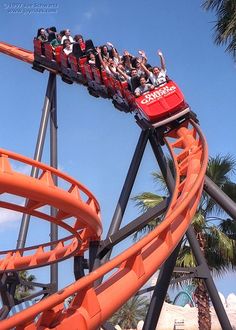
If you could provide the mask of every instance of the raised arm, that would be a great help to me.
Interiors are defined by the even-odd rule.
[[[144,71],[147,75],[149,77],[151,72],[150,72],[142,61],[140,61],[140,64]]]
[[[145,66],[145,64],[147,61],[147,57],[145,52],[143,51],[145,50],[139,50],[138,52],[141,56],[142,62]]]
[[[117,59],[117,62],[120,62],[120,58],[118,53],[116,49],[115,48],[112,43],[108,42],[107,43],[107,44],[110,48],[111,46],[111,49],[113,57]]]
[[[157,54],[159,55],[161,63],[161,67],[165,72],[166,70],[166,66],[164,57],[162,52],[160,51],[162,50],[158,50]]]
[[[98,56],[100,62],[104,69],[105,69],[105,64],[103,60],[101,55],[101,51],[100,47],[97,47],[96,49]]]
[[[118,67],[117,66],[117,70],[120,74],[121,75],[128,81],[130,80],[130,77],[122,70]]]
[[[131,70],[132,67],[130,59],[130,53],[126,50],[125,50],[123,55],[124,55],[128,64],[128,66]]]

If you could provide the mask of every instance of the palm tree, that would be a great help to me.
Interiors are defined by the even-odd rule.
[[[216,12],[217,20],[214,27],[215,31],[215,43],[219,45],[227,45],[226,51],[233,55],[234,60],[236,60],[236,4],[235,0],[205,0],[202,6],[207,10],[211,10]]]
[[[236,229],[236,223],[231,219],[224,220],[223,216],[224,212],[204,191],[199,206],[192,223],[202,251],[206,259],[208,264],[214,275],[221,275],[229,269],[235,269],[236,263],[236,243],[235,239]],[[236,184],[231,181],[231,176],[236,170],[236,162],[230,155],[224,156],[217,155],[215,158],[211,157],[208,164],[207,175],[225,192],[236,202]],[[209,297],[205,286],[203,280],[195,279],[194,283],[196,286],[195,297],[198,308],[198,315],[199,329],[209,330],[211,327],[210,306]],[[182,244],[180,252],[177,261],[177,266],[184,267],[196,267],[196,262],[186,238],[184,238]],[[159,196],[152,193],[145,192],[133,198],[139,208],[144,211],[158,203],[165,196]],[[156,182],[160,183],[162,187],[166,190],[164,179],[160,173],[154,172],[152,174]],[[154,221],[142,230],[141,235],[148,231],[163,219],[159,218]],[[171,160],[167,162],[173,167]]]
[[[112,317],[109,321],[114,325],[118,325],[123,329],[129,329],[136,328],[138,322],[144,318],[147,312],[148,303],[148,299],[145,297],[138,296],[134,296],[125,303]]]
[[[25,298],[30,295],[31,291],[35,289],[34,288],[32,285],[28,284],[27,285],[20,283],[16,288],[15,297],[17,300],[21,300],[21,299]],[[23,270],[25,271],[19,271],[19,276],[20,280],[29,282],[29,283],[34,281],[36,278],[33,274],[29,274],[27,270]]]

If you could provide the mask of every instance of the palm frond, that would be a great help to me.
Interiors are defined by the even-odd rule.
[[[160,172],[152,172],[153,180],[158,186],[158,192],[159,190],[164,192],[166,196],[167,194],[168,196],[168,190],[165,180],[163,176]]]
[[[225,220],[221,220],[218,227],[219,227],[219,231],[220,230],[231,239],[236,240],[236,221],[231,219],[223,219]]]
[[[207,10],[215,11],[217,19],[214,26],[215,34],[214,40],[217,45],[224,45],[228,44],[226,51],[233,55],[234,60],[236,60],[236,4],[235,0],[208,0],[203,2],[202,7]]]
[[[236,242],[233,240],[216,226],[210,226],[205,234],[206,246],[209,248],[205,249],[205,254],[208,261],[208,265],[209,265],[211,269],[218,273],[222,273],[227,270],[232,269],[236,267]]]
[[[131,198],[135,203],[135,206],[139,208],[141,212],[146,212],[148,209],[153,207],[159,204],[164,198],[164,196],[160,196],[150,192],[144,192],[140,194]]]
[[[217,157],[210,157],[208,163],[207,171],[207,175],[220,187],[230,180],[230,176],[234,174],[236,170],[236,162],[233,156],[228,154],[224,156],[223,156],[219,154],[215,156]]]
[[[180,252],[177,260],[176,265],[180,267],[195,267],[196,265],[196,261],[191,250],[190,246],[184,245],[186,246],[183,246]]]
[[[138,321],[144,319],[147,311],[149,301],[146,297],[138,296],[134,296],[134,297],[127,301],[112,317],[109,321],[114,325],[118,324],[119,325],[124,329],[136,328]]]
[[[205,218],[203,214],[199,212],[197,213],[196,213],[193,219],[192,224],[195,230],[195,232],[201,232],[203,229],[205,225]]]
[[[203,2],[202,7],[207,10],[212,10],[216,9],[217,10],[221,7],[223,2],[225,1],[223,0],[207,0]]]
[[[230,197],[235,203],[236,201],[236,184],[230,181],[228,182],[227,182],[223,185],[222,189],[224,193]]]
[[[223,156],[219,154],[214,157],[210,157],[208,162],[207,173],[208,177],[212,179],[212,181],[228,195],[234,200],[236,200],[236,184],[231,181],[231,176],[235,174],[236,168],[236,161],[234,157],[228,154]],[[224,213],[221,207],[208,195],[204,192],[202,196],[199,208],[204,214],[205,216],[209,215],[214,214],[218,215]]]

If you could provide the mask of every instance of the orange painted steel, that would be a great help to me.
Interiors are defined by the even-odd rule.
[[[32,64],[34,60],[34,56],[33,52],[23,49],[23,48],[11,45],[4,42],[0,42],[0,52],[15,58],[21,60],[30,64]]]
[[[5,150],[0,149],[0,194],[6,193],[12,196],[20,196],[26,199],[26,203],[23,203],[13,198],[11,202],[0,200],[0,207],[32,215],[37,217],[54,223],[68,231],[71,235],[59,241],[35,246],[19,250],[4,251],[0,253],[0,272],[32,268],[60,261],[78,253],[82,253],[87,247],[90,240],[97,240],[101,237],[102,229],[100,214],[100,207],[95,197],[82,185],[77,181],[56,169],[25,157]],[[22,164],[32,166],[39,170],[39,178],[34,178],[28,175],[17,172],[15,162]],[[56,207],[57,211],[55,217],[48,214],[48,206]],[[53,178],[57,177],[62,186],[69,186],[65,189],[55,186]],[[50,245],[56,247],[52,250],[47,250]],[[69,223],[68,219],[71,219]]]
[[[201,196],[208,157],[208,153],[206,141],[199,128],[195,123],[190,120],[184,122],[176,129],[166,134],[165,140],[173,159],[176,173],[176,186],[166,216],[162,223],[141,240],[91,273],[58,292],[23,311],[1,322],[0,329],[4,330],[13,328],[30,330],[39,329],[75,330],[96,329],[106,320],[133,295],[137,292],[170,255],[186,231],[194,215]],[[40,192],[40,198],[37,198],[39,185],[35,184],[36,193],[32,189],[26,198],[34,198],[46,201],[50,196],[46,183]],[[6,182],[5,187],[9,188],[10,182],[4,178],[9,174],[3,171],[0,177],[0,182]],[[93,282],[106,275],[106,279],[98,288],[93,287]],[[74,298],[66,310],[63,304],[64,300],[74,294]],[[25,191],[23,185],[18,185],[23,192],[25,197]],[[54,187],[56,195],[61,193]],[[14,189],[14,182],[11,182],[11,189]],[[90,222],[83,218],[83,224]],[[22,192],[17,188],[17,193]],[[34,322],[37,315],[38,319]]]

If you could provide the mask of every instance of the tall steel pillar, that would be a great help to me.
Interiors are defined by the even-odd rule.
[[[221,208],[225,210],[225,212],[229,215],[235,220],[236,220],[236,203],[218,187],[209,177],[205,176],[205,180],[204,187],[205,192],[213,198]]]
[[[174,269],[181,245],[182,240],[175,249],[170,256],[165,262],[161,268],[160,271],[155,288],[154,289],[151,300],[145,320],[143,326],[143,330],[155,330],[158,322],[168,289]]]
[[[128,203],[135,179],[136,179],[137,173],[145,150],[149,135],[149,130],[143,130],[140,135],[134,154],[127,174],[121,193],[109,228],[107,235],[107,238],[115,233],[120,227],[124,213]],[[105,257],[106,261],[111,256],[111,250]]]
[[[34,160],[41,161],[43,149],[44,145],[48,122],[50,112],[54,95],[56,79],[54,74],[50,73],[48,81],[47,87],[41,119],[37,140],[34,156]],[[19,249],[25,247],[26,240],[30,219],[30,215],[26,214],[23,214],[19,233],[16,248]],[[33,167],[31,171],[31,176],[35,178],[38,176],[38,168]]]
[[[107,234],[107,238],[115,233],[119,230],[123,217],[126,208],[128,203],[135,179],[136,179],[137,173],[145,150],[149,135],[149,130],[143,130],[140,135],[139,138],[127,175],[116,207],[109,229]],[[96,269],[102,263],[107,261],[110,257],[112,250],[111,250],[104,256],[102,260],[95,257],[98,248],[95,241],[91,246],[91,249],[95,249],[95,252],[92,252],[91,255],[94,255],[94,259],[90,260],[91,268]],[[95,282],[95,287],[101,283],[102,279]]]
[[[174,269],[181,245],[181,241],[172,253],[162,266],[158,277],[157,282],[155,287],[144,323],[143,330],[152,330],[156,329],[156,328],[162,308],[168,289],[170,282]],[[155,156],[163,176],[165,180],[170,194],[173,192],[175,185],[175,181],[172,173],[161,147],[156,134],[154,132],[150,135],[149,139]]]
[[[108,231],[107,236],[108,237],[115,233],[120,227],[125,210],[129,199],[134,182],[136,178],[137,174],[143,155],[148,139],[149,133],[148,129],[141,132],[134,154],[126,177],[125,182],[120,195],[114,214]]]
[[[157,161],[161,171],[166,183],[169,193],[171,194],[175,187],[175,181],[173,177],[173,173],[172,173],[161,147],[159,141],[157,137],[156,131],[155,131],[149,136],[149,140],[151,144],[152,149]]]
[[[50,165],[55,168],[58,168],[58,154],[57,131],[58,127],[57,122],[57,101],[56,78],[56,74],[55,76],[55,87],[53,92],[53,96],[51,105],[50,114]],[[52,286],[52,292],[54,292],[58,291],[58,265],[59,264],[55,263],[50,266],[50,282]],[[57,225],[52,223],[50,227],[50,234],[51,242],[59,240],[58,239],[58,227]],[[52,207],[51,208],[51,216],[56,216],[57,210],[56,208]],[[53,180],[55,185],[58,185],[58,178],[55,176],[53,176]],[[50,247],[53,249],[54,247],[55,246]]]
[[[187,238],[189,242],[191,248],[193,252],[198,265],[201,267],[201,271],[208,293],[210,297],[216,313],[219,321],[223,330],[232,330],[232,328],[225,310],[219,295],[216,287],[213,280],[208,266],[205,257],[204,257],[195,234],[194,230],[192,225],[190,225],[186,233]]]

